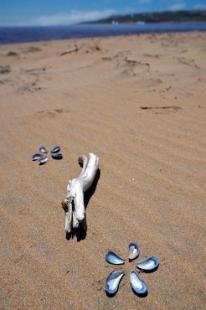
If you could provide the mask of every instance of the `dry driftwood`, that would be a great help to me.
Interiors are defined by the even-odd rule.
[[[84,191],[87,191],[92,184],[99,168],[99,160],[98,156],[92,153],[87,154],[89,155],[82,155],[79,159],[79,164],[82,165],[82,170],[80,174],[77,178],[70,180],[67,186],[67,191],[66,198],[62,202],[62,206],[65,211],[65,232],[70,234],[73,228],[78,228],[80,223],[82,223],[85,219]]]
[[[67,50],[61,53],[60,56],[62,56],[76,52],[80,51],[79,50],[79,49],[76,45],[75,47]]]

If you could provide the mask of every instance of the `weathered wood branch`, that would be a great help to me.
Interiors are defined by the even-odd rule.
[[[99,160],[98,156],[92,153],[87,154],[89,155],[82,155],[79,159],[79,164],[82,165],[82,170],[80,174],[77,178],[70,180],[67,186],[67,191],[66,198],[62,202],[62,206],[65,211],[65,232],[70,234],[73,228],[78,228],[80,223],[84,221],[85,219],[84,191],[87,191],[92,184],[94,180],[98,170],[99,166]]]
[[[79,49],[75,44],[75,47],[67,50],[61,53],[60,56],[62,56],[76,52],[80,51],[79,50]]]

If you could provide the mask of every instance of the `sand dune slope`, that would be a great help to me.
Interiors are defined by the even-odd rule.
[[[1,154],[0,169],[1,194],[0,199],[0,309],[117,309],[205,309],[205,281],[206,233],[205,229],[206,175],[205,171],[206,159],[206,108],[205,104],[206,92],[205,84],[206,80],[206,33],[168,34],[64,41],[6,46],[0,47],[0,150]],[[80,172],[76,158],[80,155],[92,151],[100,156],[100,176],[94,195],[90,198],[87,208],[87,234],[84,240],[77,242],[76,238],[66,240],[64,232],[64,213],[59,205],[65,194],[68,180]],[[126,258],[128,241],[137,241],[141,248],[141,258],[151,255],[159,257],[161,264],[157,272],[143,275],[149,286],[149,295],[140,299],[131,292],[128,275],[135,267],[136,262],[127,263],[124,267],[127,273],[122,282],[118,294],[113,298],[108,298],[103,291],[104,280],[109,272],[116,268],[104,262],[105,251],[112,249]],[[64,157],[62,161],[49,160],[47,164],[41,167],[31,161],[31,156],[41,144],[50,147],[56,144],[61,144]],[[74,46],[78,46],[78,51],[60,55]]]

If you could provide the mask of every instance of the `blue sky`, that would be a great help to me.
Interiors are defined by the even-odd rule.
[[[94,20],[114,14],[135,12],[156,11],[168,10],[189,9],[206,8],[206,0],[130,0],[54,0],[0,0],[0,25],[62,25],[71,24],[83,21]]]

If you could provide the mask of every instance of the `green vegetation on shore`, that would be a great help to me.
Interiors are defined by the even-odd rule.
[[[169,22],[195,22],[206,21],[206,10],[182,10],[180,11],[166,11],[162,12],[140,13],[135,13],[123,15],[114,15],[107,18],[106,18],[91,22],[92,23],[125,23],[132,23],[143,22],[148,23]]]

